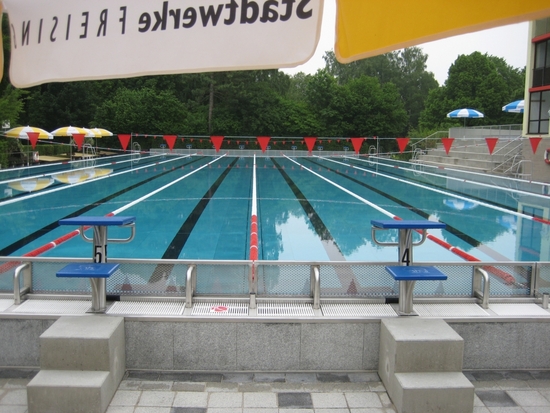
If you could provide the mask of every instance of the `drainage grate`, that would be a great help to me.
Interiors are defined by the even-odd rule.
[[[85,314],[91,307],[91,301],[77,300],[28,300],[15,308],[12,312],[19,313],[53,314]]]
[[[194,302],[191,314],[193,315],[206,316],[213,316],[217,317],[224,316],[248,316],[248,303],[228,302]]]
[[[312,308],[312,304],[293,302],[263,302],[257,304],[257,312],[258,316],[315,316],[314,312]]]
[[[321,308],[324,316],[331,317],[390,317],[397,316],[397,314],[389,304],[357,304],[342,303],[338,304],[321,304]]]
[[[504,304],[501,303],[497,304],[490,304],[489,306],[490,310],[494,311],[497,315],[506,316],[550,316],[550,313],[536,304],[531,303],[523,304],[516,303]]]
[[[184,302],[152,302],[130,301],[120,301],[114,303],[107,311],[108,314],[125,315],[164,315],[166,316],[181,315],[184,309]]]
[[[12,299],[0,299],[0,312],[2,312],[6,310],[14,304],[14,300]]]
[[[489,314],[482,308],[478,305],[473,303],[464,303],[462,304],[415,304],[413,309],[419,316],[428,317],[478,317],[489,316]]]

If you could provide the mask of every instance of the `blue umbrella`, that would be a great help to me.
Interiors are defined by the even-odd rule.
[[[506,112],[515,113],[523,113],[524,111],[524,100],[518,100],[513,102],[512,102],[502,107],[502,111]]]
[[[464,126],[466,122],[466,118],[483,118],[484,114],[474,109],[466,108],[462,109],[457,109],[447,114],[447,117],[452,118],[464,118]]]

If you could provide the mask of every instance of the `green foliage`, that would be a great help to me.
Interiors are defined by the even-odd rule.
[[[146,87],[137,90],[119,89],[111,100],[104,101],[98,109],[95,120],[97,124],[108,129],[129,133],[152,134],[158,133],[167,134],[177,134],[185,129],[187,114],[186,108],[175,96],[172,91],[157,91],[151,88]]]
[[[426,107],[420,118],[419,125],[424,128],[446,128],[463,124],[463,119],[446,119],[446,114],[453,110],[461,108],[472,108],[484,113],[484,118],[467,121],[467,125],[492,125],[516,123],[521,123],[521,116],[502,112],[502,106],[512,101],[523,98],[523,89],[525,82],[525,74],[523,70],[513,68],[500,58],[475,52],[467,56],[461,54],[449,69],[449,76],[444,87],[431,91],[426,101]]]

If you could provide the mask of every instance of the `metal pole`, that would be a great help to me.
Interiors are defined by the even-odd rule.
[[[94,226],[93,229],[94,233],[93,242],[93,259],[95,263],[107,263],[107,226]],[[92,293],[92,305],[91,312],[105,312],[106,308],[106,278],[90,278]]]

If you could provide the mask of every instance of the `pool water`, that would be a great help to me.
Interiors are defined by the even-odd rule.
[[[488,185],[421,172],[387,162],[373,162],[362,159],[305,157],[297,158],[258,156],[256,160],[257,201],[259,260],[340,261],[394,261],[397,257],[396,247],[380,247],[371,239],[371,220],[390,219],[429,219],[444,222],[447,229],[428,231],[434,236],[483,261],[550,261],[550,234],[547,222],[550,211],[550,198],[546,195]],[[20,172],[18,177],[0,174],[0,256],[28,254],[72,231],[70,227],[57,225],[59,219],[82,215],[102,216],[111,213],[136,216],[136,237],[130,244],[109,244],[109,256],[123,258],[240,260],[249,258],[254,157],[151,155],[136,159],[126,156],[99,160],[93,165],[77,165],[86,171],[88,178],[60,175],[69,165],[58,165]],[[40,255],[47,257],[91,257],[93,247],[77,236]],[[428,240],[414,249],[415,261],[463,261],[462,257]],[[14,181],[35,179],[38,174],[54,182],[43,189],[25,193]],[[129,229],[111,227],[108,238],[126,238]],[[377,239],[397,241],[396,231],[377,232]],[[531,219],[533,215],[544,222]]]

